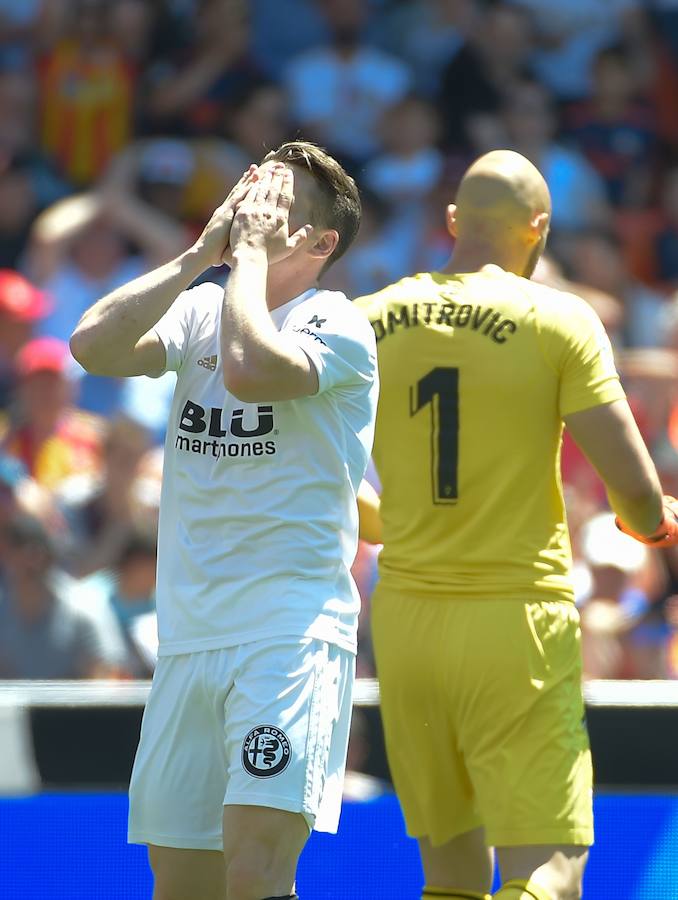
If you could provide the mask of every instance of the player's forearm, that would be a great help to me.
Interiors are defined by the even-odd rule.
[[[192,248],[170,262],[141,276],[107,295],[98,301],[84,314],[71,337],[70,345],[72,354],[87,371],[104,372],[108,362],[133,350],[140,338],[159,321],[180,293],[187,289],[196,277],[201,274],[205,267],[204,258]]]
[[[246,402],[255,402],[261,399],[285,399],[285,385],[295,380],[304,366],[308,369],[307,359],[300,360],[300,350],[289,347],[274,325],[266,304],[268,262],[265,248],[243,245],[234,252],[231,272],[226,286],[222,314],[221,340],[222,362],[225,388],[235,396]]]
[[[662,519],[662,491],[654,464],[648,451],[626,400],[620,399],[613,402],[592,407],[566,416],[565,423],[572,437],[594,467],[604,482],[611,506],[620,519],[636,533],[648,535],[653,533]]]
[[[644,490],[637,490],[632,494],[608,488],[607,492],[610,505],[621,521],[632,530],[641,535],[650,535],[654,533],[661,523],[663,516],[663,507],[662,492],[658,481],[649,480]]]

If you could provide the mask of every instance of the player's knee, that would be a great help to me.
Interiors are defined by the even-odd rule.
[[[260,900],[265,897],[278,896],[290,896],[297,861],[287,859],[284,854],[265,842],[254,839],[241,843],[234,849],[226,862],[227,900]]]

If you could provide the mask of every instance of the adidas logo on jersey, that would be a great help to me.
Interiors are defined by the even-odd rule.
[[[212,371],[216,371],[217,359],[217,355],[211,355],[198,360],[197,364]]]

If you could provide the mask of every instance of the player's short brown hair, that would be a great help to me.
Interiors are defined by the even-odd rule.
[[[274,161],[282,162],[307,170],[312,177],[317,188],[312,204],[310,225],[336,230],[338,237],[337,246],[325,264],[324,271],[344,254],[355,238],[359,229],[361,217],[361,204],[359,192],[355,181],[334,158],[318,145],[304,141],[289,141],[265,155],[263,162]]]

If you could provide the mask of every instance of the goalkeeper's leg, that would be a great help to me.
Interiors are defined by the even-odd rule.
[[[498,847],[496,853],[503,880],[503,886],[494,896],[500,900],[578,900],[582,895],[582,882],[584,870],[588,856],[588,847],[572,845],[538,845],[530,846]]]
[[[492,850],[485,846],[484,828],[477,828],[459,835],[442,845],[433,846],[427,838],[419,838],[420,853],[426,881],[421,900],[484,900],[489,897],[489,891],[491,887],[494,863]]]

